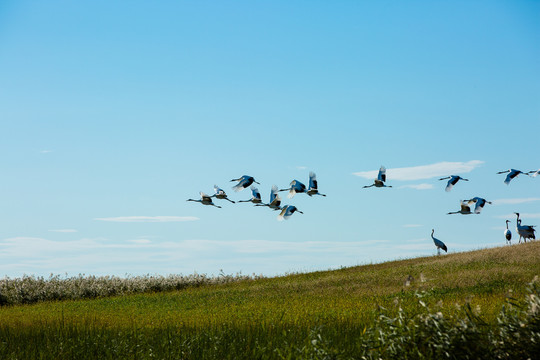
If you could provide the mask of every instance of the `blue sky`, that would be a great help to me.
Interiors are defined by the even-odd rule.
[[[133,2],[3,1],[0,5],[0,243],[0,276],[64,274],[105,274],[234,273],[274,275],[288,272],[319,270],[437,253],[430,237],[432,227],[452,252],[503,245],[504,219],[514,220],[513,211],[521,212],[524,224],[540,224],[540,177],[519,176],[507,187],[498,171],[514,168],[526,171],[540,169],[538,142],[540,113],[540,3],[534,1],[382,2],[322,1],[227,2],[209,1]],[[216,183],[234,200],[249,199],[249,190],[234,194],[230,180],[245,174],[254,176],[266,202],[272,184],[284,189],[293,178],[307,183],[309,171],[317,172],[320,190],[328,197],[280,196],[304,212],[279,223],[273,210],[217,200],[222,209],[185,201],[203,191],[211,194]],[[445,215],[459,209],[459,200],[476,196],[495,202],[478,215]],[[388,189],[361,188],[372,183],[373,173],[383,164],[388,170]],[[456,173],[469,179],[445,193],[445,183],[436,178]],[[515,221],[510,225],[516,240]]]

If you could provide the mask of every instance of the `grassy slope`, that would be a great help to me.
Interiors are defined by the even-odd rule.
[[[429,304],[437,304],[447,311],[454,311],[455,305],[469,302],[474,306],[478,305],[487,318],[493,320],[493,314],[499,311],[509,290],[513,291],[513,296],[519,298],[525,293],[526,285],[540,273],[540,242],[502,247],[469,252],[419,258],[346,268],[339,270],[290,275],[282,277],[239,282],[230,284],[206,286],[165,293],[147,294],[79,301],[52,302],[33,305],[0,308],[0,322],[7,327],[33,326],[48,323],[91,324],[95,326],[114,327],[160,328],[173,325],[200,328],[225,324],[233,326],[252,326],[256,324],[288,324],[292,326],[310,327],[330,323],[354,323],[359,326],[370,323],[377,305],[393,309],[399,300],[401,307],[414,308],[417,304],[417,291],[424,291],[422,299]],[[405,282],[409,276],[413,277],[408,286]]]

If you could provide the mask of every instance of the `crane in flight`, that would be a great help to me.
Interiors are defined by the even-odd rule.
[[[473,204],[473,203],[477,204],[475,206],[474,213],[476,214],[480,214],[481,211],[487,202],[487,204],[492,204],[492,202],[486,200],[486,199],[478,197],[474,197],[474,198],[467,200],[463,200],[469,204]]]
[[[251,199],[247,200],[240,200],[237,202],[251,202],[255,204],[261,204],[262,202],[262,200],[261,195],[259,191],[256,187],[252,185],[251,188],[252,192],[252,196]]]
[[[235,203],[235,201],[231,200],[227,197],[227,195],[224,190],[220,188],[216,185],[214,185],[214,188],[215,194],[211,196],[214,197],[217,199],[223,199],[227,200],[232,203]]]
[[[444,180],[449,179],[447,183],[447,185],[445,189],[446,192],[449,192],[453,187],[459,180],[468,181],[470,180],[461,177],[457,175],[449,175],[451,176],[441,178],[438,180]]]
[[[282,189],[278,190],[281,192],[282,191],[289,191],[287,197],[291,199],[292,198],[294,197],[296,193],[305,193],[306,191],[306,186],[302,183],[297,180],[293,180],[290,184],[290,188]]]
[[[203,205],[209,205],[214,206],[218,208],[221,208],[221,206],[215,205],[212,201],[211,196],[208,195],[202,192],[200,192],[201,199],[198,200],[194,199],[189,199],[185,201],[201,202]]]
[[[449,214],[462,214],[464,215],[473,214],[473,212],[471,212],[470,205],[469,207],[468,202],[461,200],[460,203],[461,207],[459,211],[451,212],[446,213]]]
[[[391,187],[393,186],[385,185],[386,177],[386,168],[383,166],[381,166],[378,173],[377,179],[375,179],[373,184],[368,186],[363,186],[363,188],[368,188],[373,186],[378,187]]]
[[[243,175],[243,176],[237,179],[232,179],[231,182],[239,181],[237,182],[239,183],[232,187],[235,192],[241,191],[242,190],[248,187],[254,183],[261,185],[251,176],[247,175]]]
[[[281,200],[278,193],[278,187],[275,185],[273,185],[271,191],[270,198],[270,202],[267,204],[261,203],[263,204],[256,204],[256,206],[267,206],[272,209],[275,210],[281,210]]]
[[[277,217],[278,220],[280,221],[287,220],[296,212],[303,214],[303,212],[297,209],[295,206],[291,205],[287,205],[283,207],[280,213]]]
[[[316,195],[326,196],[326,195],[319,192],[318,189],[318,184],[316,179],[316,175],[314,172],[310,172],[309,175],[309,187],[307,191],[307,193],[309,196]]]
[[[505,179],[504,182],[506,185],[509,185],[510,181],[515,178],[520,174],[524,174],[529,176],[529,172],[527,172],[525,173],[519,170],[514,169],[504,170],[506,171],[497,172],[497,174],[509,173],[508,174]]]

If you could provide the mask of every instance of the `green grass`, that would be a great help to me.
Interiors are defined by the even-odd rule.
[[[0,308],[0,359],[48,358],[52,359],[121,358],[205,359],[308,358],[441,358],[511,358],[524,349],[535,350],[540,346],[540,317],[534,306],[539,290],[528,285],[540,272],[540,242],[470,252],[420,258],[280,277],[253,279],[242,277],[220,281],[203,282],[177,290],[151,293],[145,288],[138,294],[77,300],[50,301],[27,305],[4,306]],[[60,293],[60,299],[72,296]]]

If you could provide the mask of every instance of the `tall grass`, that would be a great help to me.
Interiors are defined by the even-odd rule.
[[[540,241],[522,245],[414,259],[272,278],[225,276],[181,285],[180,289],[139,287],[126,296],[119,290],[96,293],[97,299],[77,298],[74,284],[66,287],[64,299],[77,299],[0,307],[0,359],[87,359],[152,358],[167,359],[377,359],[381,358],[442,359],[534,359],[539,349],[539,289],[536,283],[527,285],[540,271]],[[104,288],[130,279],[103,278]],[[55,294],[51,300],[62,298]]]
[[[114,276],[85,276],[81,274],[74,277],[63,277],[51,274],[49,278],[30,276],[12,279],[8,277],[0,280],[0,305],[32,304],[37,302],[86,299],[124,295],[180,290],[190,287],[197,287],[202,285],[225,284],[236,281],[245,281],[260,278],[260,276],[248,276],[240,274],[232,275],[221,274],[217,276],[208,276],[204,274],[195,274],[186,276],[180,275],[170,275],[166,276],[156,275],[118,277]]]
[[[172,324],[156,328],[141,328],[134,325],[127,327],[108,327],[90,320],[82,325],[63,321],[52,323],[37,323],[32,326],[10,327],[0,323],[0,358],[5,359],[356,359],[536,359],[540,353],[540,288],[536,283],[532,283],[524,300],[508,299],[497,315],[495,323],[483,318],[475,308],[466,302],[456,314],[448,314],[438,307],[431,307],[424,303],[422,293],[415,293],[415,309],[404,310],[401,300],[396,304],[398,312],[391,315],[387,309],[379,308],[371,313],[373,320],[365,324],[352,322],[328,321],[317,326],[305,327],[300,324],[267,323],[255,322],[243,325],[225,324],[215,324],[201,328]]]

